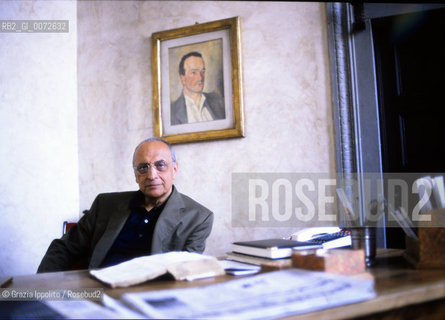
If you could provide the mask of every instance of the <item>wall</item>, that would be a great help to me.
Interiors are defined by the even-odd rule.
[[[231,241],[267,237],[281,237],[289,235],[296,228],[260,228],[232,227],[231,206],[232,196],[231,181],[233,172],[310,172],[335,173],[335,162],[332,113],[330,94],[325,4],[297,2],[173,1],[83,1],[78,3],[78,79],[80,210],[88,209],[97,193],[103,192],[136,189],[131,164],[133,149],[139,141],[153,135],[151,59],[151,34],[154,32],[237,16],[241,18],[246,138],[177,145],[176,150],[179,161],[179,173],[176,184],[179,190],[212,209],[215,214],[214,228],[208,242],[206,254],[220,255],[229,250]]]
[[[77,218],[79,210],[78,153],[77,126],[77,40],[76,25],[77,7],[75,1],[0,1],[0,19],[35,20],[47,20],[58,19],[69,20],[69,33],[54,34],[50,33],[0,33],[0,210],[1,217],[0,228],[0,276],[36,273],[38,265],[51,240],[61,236],[63,220]]]
[[[287,235],[296,228],[252,228],[232,226],[232,173],[241,172],[335,172],[325,9],[323,3],[286,2],[146,1],[2,1],[0,5],[0,19],[64,19],[70,21],[70,32],[63,34],[18,34],[0,33],[0,212],[0,276],[34,273],[51,240],[60,236],[62,221],[78,219],[82,210],[87,209],[96,195],[101,192],[136,189],[130,161],[135,144],[153,133],[151,61],[151,36],[153,32],[236,16],[241,17],[246,138],[177,145],[176,150],[180,165],[176,184],[179,190],[191,196],[213,210],[215,214],[214,229],[207,245],[207,253],[218,255],[230,250],[230,241]]]

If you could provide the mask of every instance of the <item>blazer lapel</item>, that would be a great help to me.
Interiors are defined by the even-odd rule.
[[[107,226],[104,233],[101,238],[98,242],[92,255],[90,262],[89,268],[95,268],[99,267],[106,255],[109,250],[122,229],[127,219],[131,212],[128,206],[128,203],[124,202],[121,204],[110,213],[111,216]]]
[[[204,102],[204,105],[211,115],[213,119],[218,119],[218,117],[215,113],[213,109],[209,103],[209,99],[207,95],[205,95],[206,98]]]
[[[176,124],[184,124],[188,123],[188,120],[186,108],[186,104],[184,94],[181,94],[181,95],[175,105],[176,108],[175,108],[173,116],[176,118]]]
[[[154,234],[152,242],[152,254],[168,251],[168,245],[171,241],[170,240],[175,232],[176,229],[181,220],[181,211],[185,206],[182,199],[181,195],[177,192],[175,186],[173,189],[172,194],[168,200],[157,222],[155,227]]]

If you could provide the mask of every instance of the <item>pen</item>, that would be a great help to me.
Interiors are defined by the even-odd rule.
[[[11,277],[7,277],[5,278],[0,278],[0,288],[5,288],[6,286],[7,285],[11,283],[13,278]]]

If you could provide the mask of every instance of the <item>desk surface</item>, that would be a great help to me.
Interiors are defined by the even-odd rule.
[[[376,266],[368,270],[375,278],[375,289],[378,295],[374,299],[358,303],[305,314],[298,315],[298,319],[342,319],[362,317],[366,316],[371,317],[377,313],[384,313],[392,310],[409,306],[418,305],[433,301],[445,299],[445,270],[417,270],[410,267],[403,258],[400,250],[382,250],[378,252]],[[87,270],[49,273],[24,276],[13,277],[13,281],[6,285],[7,288],[37,288],[48,289],[71,288],[104,288],[102,283],[90,277]],[[123,293],[167,289],[184,288],[212,284],[239,278],[232,276],[221,276],[191,282],[167,280],[155,280],[139,285],[128,288],[105,288],[105,293],[115,298],[119,298]],[[445,307],[442,308],[440,312],[445,312]],[[445,305],[443,302],[437,305]]]

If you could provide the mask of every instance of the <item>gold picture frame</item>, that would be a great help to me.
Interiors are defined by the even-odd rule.
[[[234,17],[226,19],[158,32],[152,34],[153,119],[155,136],[160,137],[173,144],[240,137],[244,137],[244,122],[240,28],[240,17]],[[185,91],[190,92],[185,78],[188,74],[183,70],[181,75],[181,59],[183,66],[187,64],[187,56],[197,54],[201,55],[195,60],[202,61],[204,71],[199,73],[202,77],[200,91],[205,98],[196,104],[201,112],[205,109],[205,117],[201,113],[195,117],[186,111],[190,106],[185,97]]]

